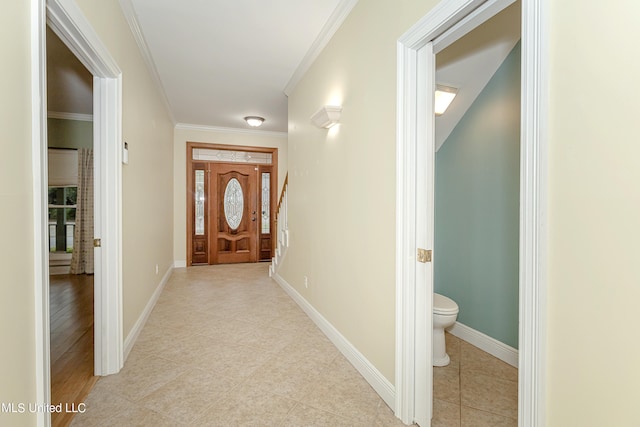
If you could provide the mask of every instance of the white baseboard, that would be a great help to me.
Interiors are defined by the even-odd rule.
[[[134,325],[124,342],[124,360],[126,360],[151,313],[156,304],[157,301],[173,271],[174,267],[170,267],[166,272],[147,304],[145,308]]]
[[[467,326],[461,323],[457,322],[447,331],[453,335],[475,346],[501,360],[517,368],[518,366],[518,350]]]
[[[187,263],[186,260],[174,260],[174,268],[185,268],[187,267]]]
[[[347,339],[308,302],[289,284],[277,273],[272,277],[302,309],[359,372],[380,396],[391,409],[395,411],[395,388]]]

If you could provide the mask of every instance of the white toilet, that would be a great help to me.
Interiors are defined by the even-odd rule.
[[[446,353],[445,336],[445,328],[452,326],[455,323],[459,309],[458,304],[446,296],[435,293],[433,295],[433,340],[432,344],[433,348],[433,365],[438,367],[447,366],[450,362],[450,356]]]

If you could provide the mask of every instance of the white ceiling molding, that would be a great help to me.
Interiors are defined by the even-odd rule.
[[[340,2],[322,29],[304,57],[292,75],[284,89],[284,93],[289,96],[300,80],[328,43],[358,2],[358,0],[341,0]]]
[[[93,115],[88,114],[70,113],[66,112],[62,112],[48,111],[47,114],[47,118],[69,120],[84,121],[93,122]]]
[[[175,124],[175,130],[201,131],[206,132],[216,132],[236,134],[250,134],[260,136],[283,137],[287,137],[288,133],[286,132],[265,131],[261,130],[222,127],[199,125],[180,123]]]
[[[157,68],[140,27],[135,10],[130,0],[120,0],[120,5],[124,15],[128,23],[134,38],[145,63],[160,93],[172,123],[177,124],[174,116],[165,90],[159,75]]]

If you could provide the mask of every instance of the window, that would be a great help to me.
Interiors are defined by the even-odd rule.
[[[73,240],[75,225],[77,194],[77,186],[66,186],[64,187],[49,187],[48,192],[49,230],[49,242],[50,252],[64,252],[69,253],[73,252]]]
[[[265,172],[260,175],[262,175],[261,206],[261,212],[262,216],[261,221],[261,234],[269,234],[270,232],[270,172]]]
[[[195,198],[195,235],[205,235],[205,211],[204,213],[205,205],[205,180],[204,178],[205,174],[205,170],[195,170],[195,192],[194,196]]]

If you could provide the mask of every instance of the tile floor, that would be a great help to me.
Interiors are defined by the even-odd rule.
[[[403,426],[382,400],[305,314],[267,274],[268,264],[206,266],[176,270],[167,284],[122,370],[119,374],[101,378],[85,401],[87,410],[73,419],[71,426],[349,426],[384,427]],[[434,373],[436,384],[446,383],[445,390],[435,391],[433,426],[507,426],[516,416],[510,398],[494,393],[495,382],[512,387],[517,377],[510,370],[490,362],[487,369],[478,365],[486,360],[482,352],[458,340],[452,344],[452,365]],[[453,378],[459,372],[459,381]]]
[[[462,340],[447,333],[445,335],[447,342],[447,352],[451,358],[451,363],[446,367],[433,367],[434,386],[434,395],[432,427],[506,427],[517,426],[517,411],[518,373],[517,369]]]
[[[86,412],[75,416],[72,426],[373,426],[402,426],[382,400],[325,336],[277,284],[268,277],[268,264],[206,266],[175,270],[120,373],[100,379],[86,400]]]

